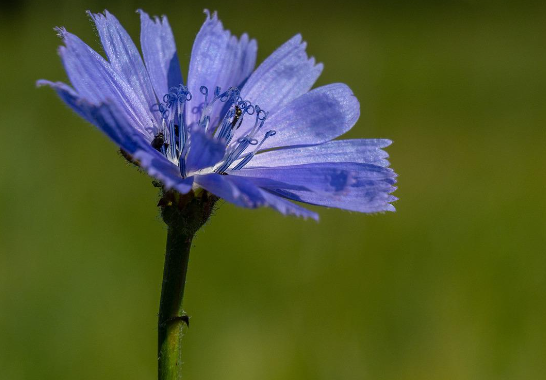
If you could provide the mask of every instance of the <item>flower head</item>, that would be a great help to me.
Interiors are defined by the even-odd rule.
[[[105,133],[129,157],[166,188],[184,194],[199,187],[236,205],[251,208],[268,206],[284,213],[318,219],[317,214],[290,201],[365,212],[393,211],[395,172],[388,167],[387,155],[382,149],[392,143],[385,139],[333,140],[353,127],[359,116],[359,103],[346,84],[331,84],[311,90],[323,67],[307,56],[301,36],[296,35],[276,50],[255,70],[257,43],[244,34],[238,39],[225,29],[215,13],[206,12],[206,19],[194,42],[187,81],[183,81],[172,31],[166,17],[152,19],[140,10],[142,57],[128,34],[113,15],[105,10],[104,14],[90,14],[99,34],[107,60],[74,35],[61,28],[56,29],[65,43],[58,50],[72,86],[41,80],[37,84],[51,86],[74,111]]]

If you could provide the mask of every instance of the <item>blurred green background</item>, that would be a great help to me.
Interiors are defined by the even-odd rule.
[[[361,101],[362,117],[348,137],[389,138],[396,142],[388,149],[393,167],[399,174],[397,212],[370,216],[336,210],[320,209],[321,223],[284,217],[268,209],[249,211],[225,203],[196,239],[191,259],[185,304],[193,325],[185,337],[185,378],[202,380],[355,379],[496,379],[546,379],[546,131],[546,4],[525,2],[438,1],[290,2],[203,2],[59,0],[48,4],[35,1],[1,2],[0,11],[0,379],[154,379],[156,375],[156,325],[166,232],[156,210],[157,195],[148,178],[125,163],[112,143],[66,108],[50,89],[35,89],[35,79],[66,80],[56,49],[60,43],[51,28],[62,24],[96,48],[100,46],[84,11],[110,9],[136,39],[140,22],[134,11],[140,7],[153,14],[167,14],[176,36],[182,66],[186,69],[192,42],[204,18],[202,8],[217,9],[226,26],[239,35],[246,31],[259,41],[259,61],[298,31],[309,43],[308,52],[326,65],[318,84],[347,82]]]

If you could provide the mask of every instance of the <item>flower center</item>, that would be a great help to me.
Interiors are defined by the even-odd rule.
[[[226,147],[226,152],[222,160],[212,168],[213,172],[224,174],[228,170],[241,170],[254,156],[266,139],[276,134],[275,130],[268,130],[259,142],[255,137],[260,133],[269,113],[249,101],[241,98],[239,89],[235,86],[222,93],[220,87],[216,87],[213,94],[209,94],[209,89],[205,86],[200,86],[200,93],[204,97],[204,101],[190,110],[186,103],[194,98],[186,86],[171,87],[170,92],[163,96],[162,102],[157,104],[154,109],[161,114],[161,124],[155,132],[155,136],[151,143],[152,147],[160,152],[168,159],[179,167],[182,177],[186,178],[186,159],[191,143],[191,134],[200,131],[206,133],[209,137],[223,142]],[[241,126],[245,117],[254,117],[254,126],[243,136],[232,142],[236,130]],[[186,126],[186,116],[188,112],[197,115],[197,120]],[[251,146],[255,147],[250,151],[246,150]]]

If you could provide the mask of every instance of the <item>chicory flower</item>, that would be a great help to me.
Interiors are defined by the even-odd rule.
[[[324,67],[306,54],[306,44],[300,35],[296,35],[280,47],[255,69],[257,42],[244,33],[239,39],[225,29],[215,13],[206,12],[206,19],[194,42],[186,83],[183,81],[172,31],[166,17],[152,19],[140,10],[142,57],[129,35],[113,15],[105,10],[104,14],[90,14],[101,40],[107,60],[74,35],[61,28],[56,29],[65,44],[58,49],[71,84],[41,80],[38,84],[53,87],[63,101],[82,117],[97,127],[119,146],[123,154],[163,184],[166,190],[173,189],[182,194],[201,188],[236,205],[251,208],[269,206],[282,213],[318,219],[317,214],[290,201],[369,213],[393,210],[396,175],[388,166],[387,154],[383,149],[392,143],[385,139],[334,140],[354,126],[359,117],[359,102],[347,85],[338,83],[311,89]]]

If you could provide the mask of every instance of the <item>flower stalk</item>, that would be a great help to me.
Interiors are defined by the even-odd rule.
[[[217,198],[204,190],[197,195],[193,191],[184,195],[172,191],[165,192],[159,203],[163,220],[168,226],[165,260],[161,295],[158,320],[158,380],[177,380],[182,379],[182,341],[184,325],[189,326],[189,319],[183,308],[183,301],[189,257],[192,242],[196,233],[206,222],[210,216]]]

